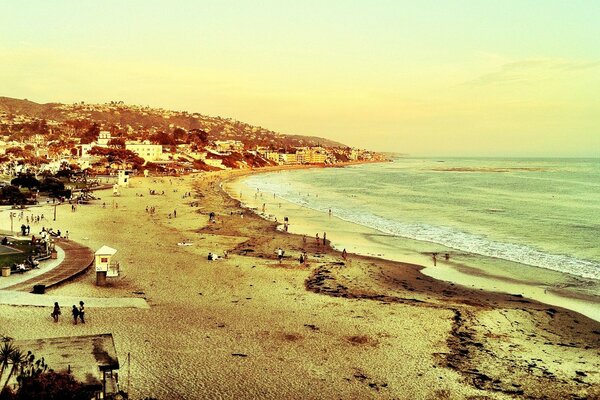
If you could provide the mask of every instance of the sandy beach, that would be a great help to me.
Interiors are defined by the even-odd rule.
[[[43,295],[110,298],[143,297],[151,308],[87,308],[85,325],[72,325],[65,314],[57,325],[51,321],[48,308],[0,305],[0,333],[18,339],[112,333],[121,363],[120,385],[132,398],[187,399],[219,398],[236,399],[506,399],[514,398],[549,399],[600,398],[600,323],[579,314],[517,296],[476,290],[436,280],[421,273],[418,265],[352,255],[344,261],[341,254],[311,237],[304,243],[302,236],[277,231],[275,222],[266,221],[244,208],[220,189],[221,182],[250,172],[226,171],[182,177],[134,178],[117,198],[109,190],[94,193],[101,198],[72,212],[69,204],[57,207],[57,221],[50,220],[54,207],[33,207],[26,212],[44,213],[47,221],[31,227],[34,234],[44,226],[69,232],[70,239],[96,250],[105,244],[116,249],[123,273],[104,287],[97,287],[92,271]],[[10,230],[8,211],[0,213],[0,229]],[[229,258],[209,261],[208,252],[222,256],[226,250]],[[297,259],[304,249],[309,257],[306,266]],[[279,262],[275,251],[284,248],[286,256]],[[209,213],[215,212],[215,223],[209,222]],[[126,363],[128,352],[131,356],[130,368]],[[71,304],[61,304],[66,311]]]

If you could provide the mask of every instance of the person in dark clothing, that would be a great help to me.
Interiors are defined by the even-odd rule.
[[[85,318],[84,320],[85,314],[84,302],[82,301],[79,302],[80,305],[78,311],[79,317],[81,322],[84,323],[85,323]]]
[[[53,311],[51,315],[52,315],[54,322],[58,322],[58,318],[61,313],[59,304],[57,303],[59,302],[55,302]]]
[[[79,311],[76,306],[77,305],[73,305],[72,308],[73,322],[76,326],[78,319],[79,315]]]

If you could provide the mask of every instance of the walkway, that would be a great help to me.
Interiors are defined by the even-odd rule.
[[[136,308],[149,309],[150,307],[144,298],[138,297],[129,297],[125,298],[119,297],[110,297],[104,298],[92,297],[58,296],[50,294],[40,295],[20,291],[0,290],[0,304],[5,305],[22,306],[53,307],[55,301],[62,305],[78,304],[82,300],[88,308]],[[66,311],[63,308],[63,313]]]
[[[93,264],[94,256],[94,252],[89,248],[72,241],[61,239],[57,239],[55,243],[59,247],[64,251],[64,260],[56,267],[44,273],[20,283],[10,286],[4,289],[16,291],[32,292],[34,285],[44,285],[48,288],[62,283],[82,273]]]
[[[33,286],[41,283],[47,288],[61,284],[84,272],[92,265],[94,258],[94,252],[89,248],[72,241],[57,238],[55,242],[59,257],[55,260],[46,260],[42,271],[34,270],[27,272],[24,276],[28,274],[35,274],[23,279],[20,275],[17,283],[0,288],[0,304],[7,305],[49,307],[53,307],[55,300],[61,304],[77,304],[80,300],[84,301],[87,307],[100,308],[150,308],[145,299],[140,297],[129,297],[125,298],[113,297],[102,298],[90,297],[58,296],[32,294]],[[10,277],[1,279],[9,279],[14,277]]]

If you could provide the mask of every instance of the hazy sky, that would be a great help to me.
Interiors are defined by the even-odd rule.
[[[424,155],[600,156],[600,1],[526,1],[458,1],[299,0],[233,1],[0,1],[0,95],[42,102],[103,102],[112,100],[230,117],[281,132],[327,137],[354,146]]]

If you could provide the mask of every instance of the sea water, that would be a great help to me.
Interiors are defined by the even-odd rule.
[[[587,295],[599,295],[600,277],[600,159],[523,159],[459,158],[433,159],[400,158],[388,163],[366,164],[343,168],[321,168],[252,175],[244,180],[248,196],[258,205],[264,200],[273,203],[282,201],[300,208],[349,222],[373,231],[371,235],[362,229],[355,229],[363,246],[352,250],[370,255],[369,247],[376,246],[379,252],[392,254],[400,248],[409,249],[423,254],[436,252],[442,261],[447,253],[455,269],[464,273],[476,268],[479,274],[501,277],[506,280],[535,281],[540,285],[575,286]],[[354,241],[346,239],[347,245]]]

